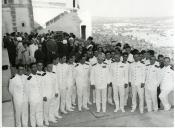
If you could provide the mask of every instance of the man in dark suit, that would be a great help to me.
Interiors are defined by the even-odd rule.
[[[14,41],[12,37],[13,33],[11,36],[8,34],[7,33],[6,46],[8,53],[10,64],[12,67],[15,67],[16,53],[16,47]]]
[[[50,36],[49,37],[46,43],[47,53],[47,61],[52,62],[53,56],[58,54],[58,50],[56,41]]]
[[[39,44],[38,46],[38,50],[36,50],[34,56],[36,60],[36,62],[41,61],[46,62],[45,54],[42,49],[42,44]]]

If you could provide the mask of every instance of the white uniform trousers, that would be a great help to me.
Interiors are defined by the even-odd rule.
[[[71,100],[72,104],[75,104],[76,100],[77,92],[77,88],[74,84],[72,87],[72,93]]]
[[[141,88],[141,84],[140,86],[132,86],[132,109],[135,110],[137,106],[137,94],[138,92],[139,100],[139,106],[140,112],[143,112],[144,106],[144,88]]]
[[[87,101],[90,102],[90,92],[91,90],[90,85],[88,85],[87,90]]]
[[[55,110],[55,116],[59,115],[58,112],[59,114],[60,102],[60,94],[59,92],[58,97],[54,97]]]
[[[70,110],[72,106],[71,100],[72,92],[72,86],[71,86],[67,88],[66,93],[66,110]]]
[[[128,88],[125,88],[125,92],[124,101],[124,105],[127,105],[127,102],[128,100],[130,87],[126,87]]]
[[[108,95],[107,93],[108,98],[107,99],[109,103],[112,103],[112,87],[110,85],[108,88]]]
[[[150,89],[145,88],[145,97],[147,106],[148,112],[151,112],[153,108],[154,111],[156,111],[158,110],[157,95],[157,88],[155,89],[150,90]]]
[[[82,86],[84,87],[77,86],[77,90],[78,102],[78,108],[80,111],[82,107],[86,108],[87,106],[87,98],[88,100],[87,95],[87,90],[88,86]]]
[[[61,99],[60,106],[60,111],[64,113],[65,111],[66,105],[66,101],[67,89],[66,88],[64,89],[60,89],[60,101]]]
[[[53,98],[49,99],[49,98],[46,99],[48,100],[43,102],[44,108],[44,121],[47,122],[50,120],[54,119],[55,111],[55,99]]]
[[[113,91],[114,97],[114,101],[116,109],[120,109],[118,108],[124,109],[124,100],[125,96],[124,98],[125,94],[125,90],[124,85],[121,86],[117,85],[113,85]],[[119,96],[120,98],[120,103],[119,100]]]
[[[30,119],[31,125],[32,127],[41,126],[39,127],[43,126],[43,102],[41,101],[37,103],[33,102],[30,102]]]
[[[100,112],[101,108],[101,102],[102,104],[102,111],[105,112],[106,112],[106,107],[107,93],[107,88],[103,89],[95,89],[96,99],[96,104],[97,112]]]
[[[165,110],[170,108],[171,106],[168,100],[168,96],[172,90],[170,90],[162,89],[160,94],[159,97],[163,105]]]
[[[96,93],[95,89],[92,90],[93,96],[93,103],[97,102],[96,101]]]
[[[21,103],[17,102],[14,100],[13,99],[14,103],[15,115],[15,123],[16,127],[22,127],[20,126],[27,127],[28,127],[28,102],[25,102]],[[22,124],[20,123],[22,122]],[[22,121],[21,120],[22,118]]]

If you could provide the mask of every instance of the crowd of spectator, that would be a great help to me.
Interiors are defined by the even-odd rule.
[[[31,63],[39,61],[43,61],[44,65],[46,65],[46,62],[52,62],[55,57],[59,57],[59,58],[65,55],[68,57],[74,55],[75,55],[75,62],[78,62],[82,54],[86,54],[88,60],[93,57],[96,52],[96,51],[106,53],[108,50],[112,53],[118,52],[122,52],[126,51],[126,48],[130,49],[128,51],[132,53],[135,51],[138,51],[142,57],[143,60],[146,56],[146,51],[150,51],[150,49],[145,48],[141,48],[145,50],[135,49],[130,45],[130,44],[122,42],[123,43],[117,42],[109,44],[98,43],[98,44],[93,41],[93,37],[88,37],[88,39],[86,40],[78,38],[72,33],[69,34],[65,32],[61,31],[52,31],[47,33],[42,34],[34,33],[33,32],[29,34],[28,33],[18,32],[14,32],[10,34],[8,32],[3,38],[3,44],[4,48],[7,48],[10,64],[13,67],[18,64],[22,64],[25,65],[26,69],[30,69],[28,68],[30,64]],[[151,50],[151,54],[155,54],[155,50]],[[157,56],[157,60],[159,56],[164,56],[160,54],[158,55]]]

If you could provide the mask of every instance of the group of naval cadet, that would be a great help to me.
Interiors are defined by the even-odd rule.
[[[134,49],[131,54],[131,47],[127,45],[124,49],[118,48],[115,50],[103,52],[102,48],[100,47],[96,50],[94,50],[92,56],[88,57],[89,51],[82,53],[78,56],[78,62],[75,53],[68,56],[64,55],[58,56],[54,56],[53,59],[45,64],[41,61],[29,64],[30,72],[25,73],[25,66],[21,64],[16,65],[17,72],[14,77],[11,78],[9,82],[9,90],[12,95],[15,112],[15,120],[16,126],[29,126],[28,122],[29,118],[31,127],[40,126],[49,126],[49,122],[55,123],[62,118],[61,114],[67,114],[78,109],[79,112],[90,110],[90,106],[95,103],[96,107],[96,112],[99,113],[101,112],[106,113],[106,109],[107,103],[115,106],[113,112],[117,113],[118,111],[125,112],[126,106],[129,106],[129,97],[131,97],[131,112],[135,111],[138,105],[139,111],[142,115],[144,112],[156,112],[160,109],[160,101],[164,110],[167,111],[171,109],[171,105],[168,99],[169,94],[174,90],[173,85],[174,69],[171,65],[170,58],[162,55],[155,56],[154,50],[141,51]]]

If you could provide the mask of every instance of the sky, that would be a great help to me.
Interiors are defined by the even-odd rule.
[[[173,0],[79,0],[81,8],[89,11],[90,12],[92,16],[113,17],[156,17],[173,16],[174,14],[174,8],[173,10],[174,4]]]

